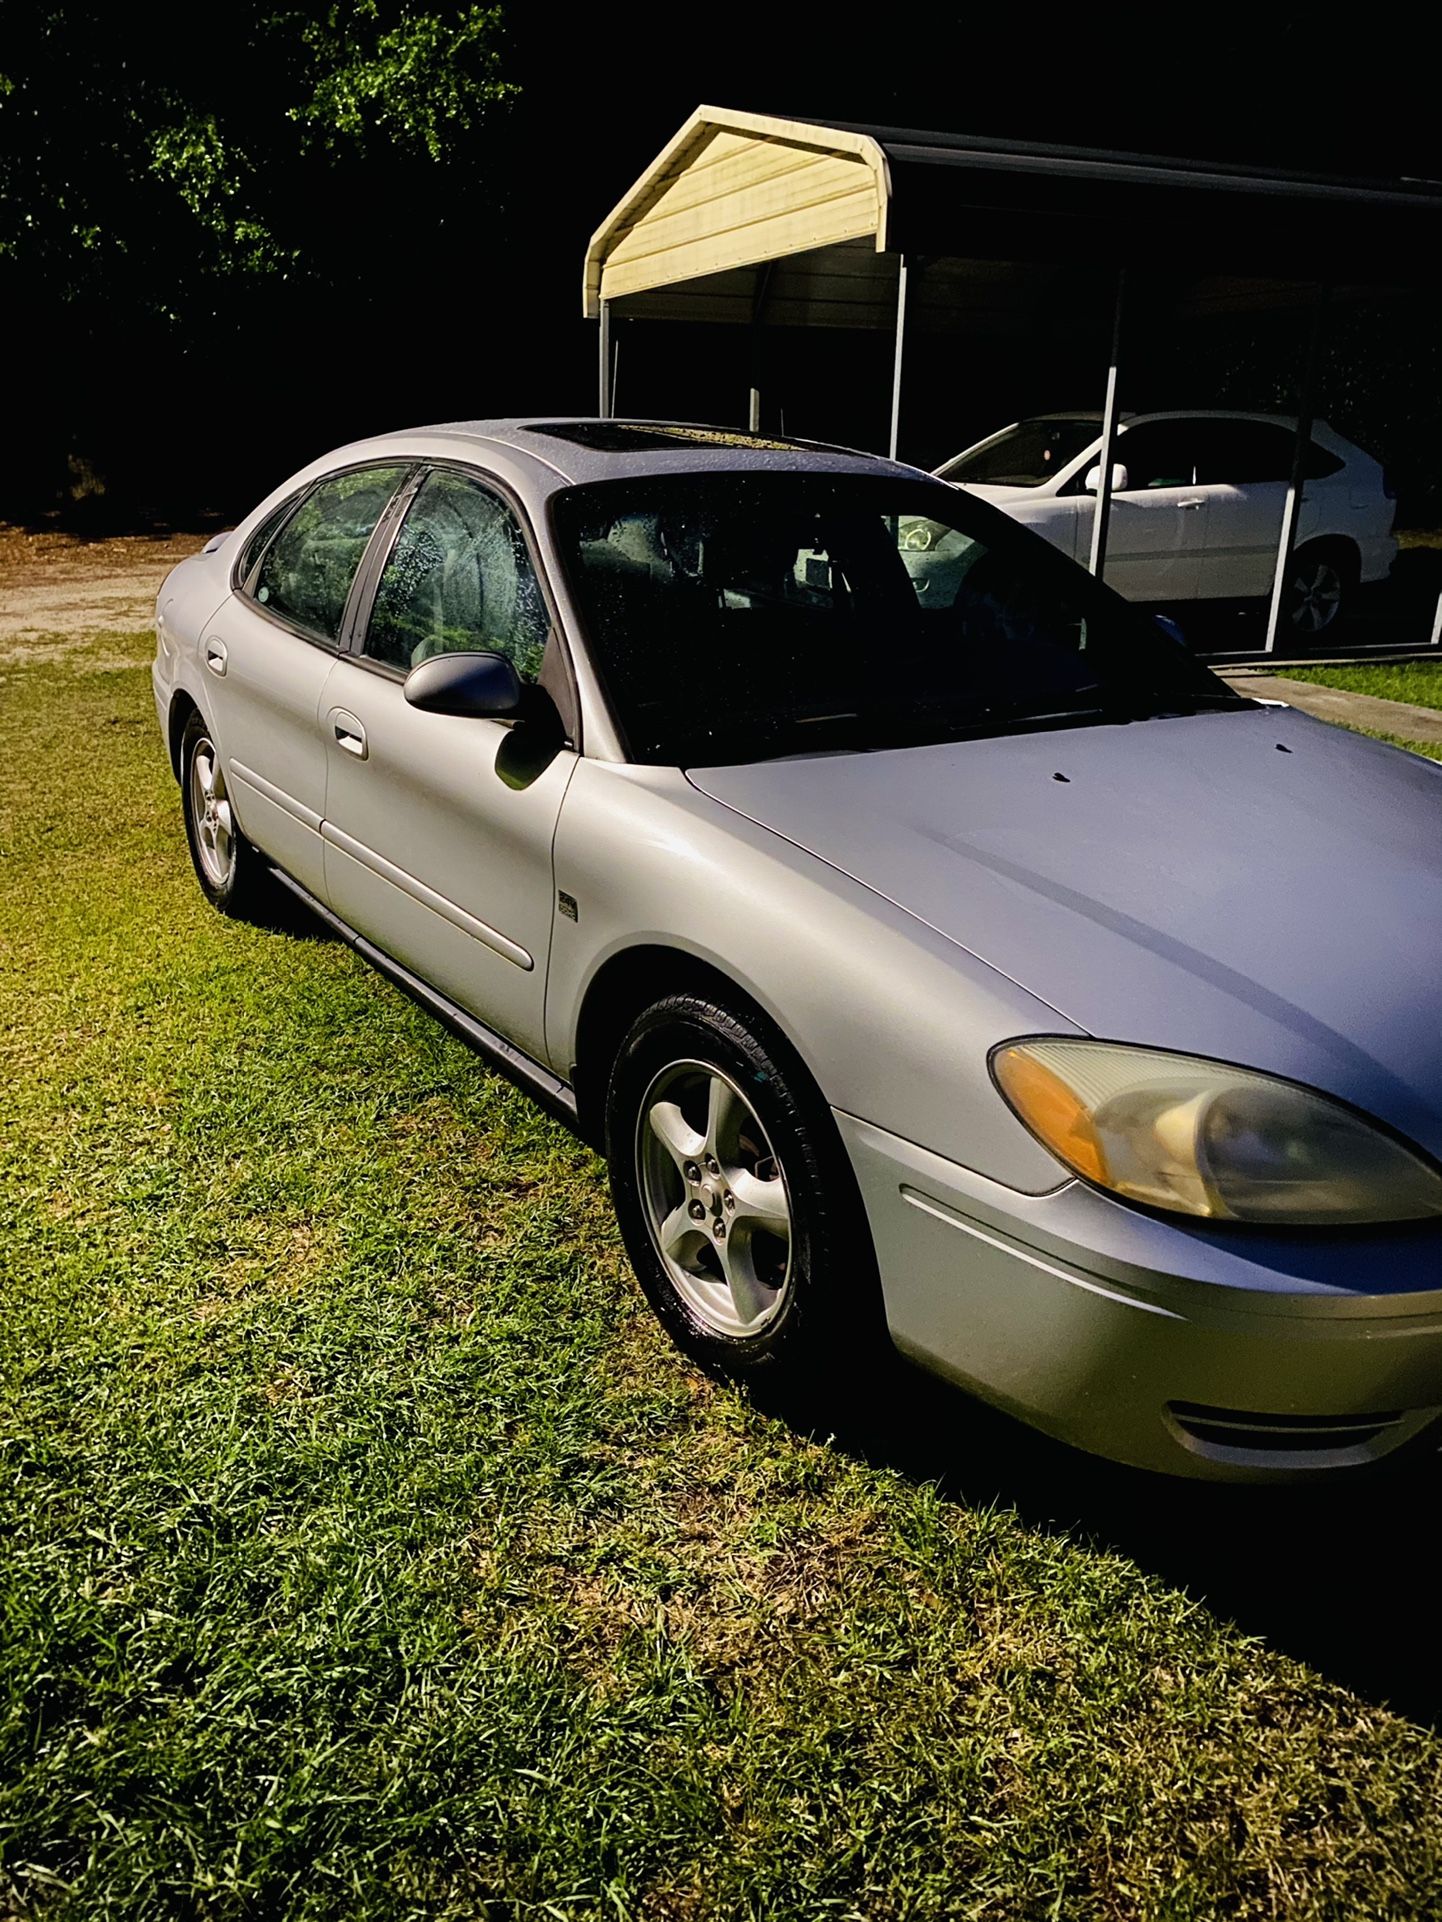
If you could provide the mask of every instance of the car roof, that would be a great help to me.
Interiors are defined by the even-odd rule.
[[[1146,423],[1184,419],[1195,419],[1254,422],[1279,426],[1295,432],[1296,417],[1266,412],[1236,409],[1185,408],[1142,412],[1122,410],[1118,416],[1120,425],[1131,427]],[[1103,416],[1099,409],[1077,409],[1025,416],[1025,422],[1062,421],[1101,425]],[[1326,420],[1314,419],[1313,431],[1331,432]]]
[[[702,423],[586,417],[536,416],[442,423],[404,431],[388,438],[411,440],[434,438],[474,443],[479,447],[503,447],[530,465],[548,471],[552,482],[578,483],[664,472],[750,469],[773,471],[830,471],[915,477],[922,471],[862,450],[780,436],[770,436]]]

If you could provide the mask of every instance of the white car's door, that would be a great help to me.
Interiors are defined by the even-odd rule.
[[[406,473],[405,465],[360,469],[330,478],[303,495],[292,511],[264,525],[243,556],[238,586],[203,629],[198,649],[212,688],[212,720],[230,798],[244,835],[313,893],[325,897],[322,821],[328,768],[319,712],[354,578],[375,525]]]
[[[1261,598],[1271,592],[1294,450],[1294,434],[1287,427],[1266,422],[1214,420],[1198,423],[1198,478],[1209,500],[1201,591],[1205,598]],[[1341,470],[1341,462],[1315,446],[1306,461],[1304,493],[1296,536],[1298,546],[1315,533],[1320,522],[1318,493],[1329,486],[1328,476]]]
[[[1139,601],[1169,602],[1193,599],[1199,592],[1208,503],[1196,483],[1191,421],[1169,420],[1143,423],[1123,431],[1118,437],[1116,461],[1126,468],[1126,487],[1112,494],[1104,579],[1127,598]],[[1094,495],[1081,495],[1077,555],[1083,561],[1089,551],[1095,511]]]
[[[1007,491],[1007,498],[995,501],[1012,518],[1039,534],[1068,557],[1086,564],[1089,549],[1078,553],[1078,533],[1083,514],[1082,500],[1075,496],[1060,496],[1049,494],[1039,497],[1027,497],[1022,489]],[[1088,512],[1085,522],[1087,540],[1089,544],[1091,520]],[[981,489],[975,489],[985,498],[996,498]]]
[[[402,686],[410,667],[441,651],[497,651],[509,656],[524,680],[536,680],[550,631],[549,613],[522,528],[504,499],[469,476],[440,466],[425,474],[394,537],[357,650],[334,661],[321,701],[328,767],[324,829],[327,898],[341,918],[472,1014],[538,1059],[544,1059],[544,991],[555,907],[552,847],[559,809],[577,757],[571,748],[486,718],[447,716],[419,710],[406,703]]]

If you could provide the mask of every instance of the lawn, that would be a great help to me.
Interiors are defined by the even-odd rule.
[[[1356,665],[1309,668],[1287,667],[1283,670],[1289,678],[1344,689],[1351,692],[1442,710],[1442,659],[1393,663],[1360,663]]]
[[[597,1161],[329,939],[229,925],[205,907],[188,871],[175,792],[152,722],[144,636],[111,636],[0,678],[0,1913],[23,1917],[830,1918],[1408,1918],[1442,1911],[1442,1702],[1429,1561],[1433,1491],[1404,1482],[1322,1495],[1177,1487],[1089,1464],[880,1363],[867,1405],[768,1410],[679,1360],[649,1319],[622,1262]]]

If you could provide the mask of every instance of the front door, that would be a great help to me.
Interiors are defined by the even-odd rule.
[[[545,1060],[544,994],[554,909],[552,843],[561,801],[575,764],[574,751],[528,726],[424,712],[407,704],[402,686],[409,668],[439,651],[496,651],[508,655],[525,681],[537,681],[551,622],[524,533],[507,503],[476,479],[448,468],[434,468],[423,480],[394,539],[357,652],[337,657],[320,703],[328,763],[324,829],[327,896],[336,913],[392,956],[536,1059]]]
[[[239,586],[203,630],[199,649],[212,683],[213,725],[231,800],[245,836],[310,891],[325,898],[322,820],[328,767],[320,710],[354,576],[376,524],[405,474],[403,465],[340,474],[311,489],[278,528],[269,523],[243,559]]]

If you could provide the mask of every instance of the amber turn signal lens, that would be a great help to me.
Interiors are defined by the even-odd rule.
[[[1110,1186],[1106,1160],[1102,1145],[1083,1100],[1065,1081],[1034,1054],[1017,1047],[1003,1049],[994,1059],[993,1070],[1003,1093],[1021,1118],[1052,1152],[1082,1175],[1103,1186]]]

